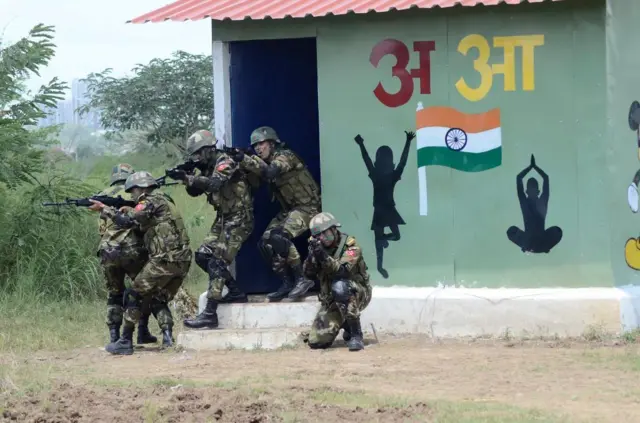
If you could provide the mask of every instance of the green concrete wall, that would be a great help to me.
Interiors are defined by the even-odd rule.
[[[341,220],[345,231],[355,236],[363,246],[375,286],[414,286],[459,285],[470,287],[578,287],[614,285],[611,258],[621,255],[619,242],[611,242],[608,199],[611,165],[605,134],[606,87],[604,2],[595,1],[483,8],[462,8],[312,20],[214,25],[214,38],[225,40],[317,36],[323,204]],[[387,279],[377,270],[374,233],[371,229],[373,212],[373,187],[354,137],[360,133],[372,161],[383,144],[391,148],[397,166],[405,143],[405,131],[416,131],[416,108],[419,101],[426,107],[447,106],[465,114],[483,113],[499,108],[502,146],[499,166],[484,171],[468,172],[441,166],[426,166],[428,215],[420,215],[416,140],[412,141],[406,166],[393,192],[397,210],[406,224],[399,226],[401,238],[383,251]],[[550,193],[545,227],[558,226],[563,238],[549,253],[525,253],[506,237],[510,226],[524,227],[516,189],[516,175],[529,164],[532,153],[537,163],[550,177]],[[435,41],[435,50],[431,54],[431,94],[423,93],[416,78],[409,101],[394,108],[382,104],[373,93],[379,81],[392,94],[401,87],[391,70],[396,60],[390,55],[383,57],[376,69],[369,61],[375,44],[387,38],[401,41],[409,48],[409,69],[418,67],[418,55],[412,48],[415,41]],[[478,51],[472,48],[466,56],[457,51],[462,40],[475,33],[490,44],[489,65],[498,65],[512,57],[515,65],[512,91],[503,75],[496,73],[487,94],[465,99],[455,84],[462,77],[470,87],[477,87],[481,80],[473,65]],[[534,49],[533,60],[524,60],[534,69],[526,79],[535,86],[523,89],[523,49],[517,46],[512,55],[493,45],[508,40],[522,42],[528,35],[545,41]],[[628,206],[624,211],[627,182],[616,188],[622,196],[623,219],[630,220]],[[628,138],[634,134],[623,127],[621,137]],[[632,172],[635,155],[628,161]]]
[[[628,239],[638,237],[640,225],[640,216],[632,212],[628,203],[627,190],[640,166],[638,135],[631,128],[629,122],[630,106],[635,101],[640,101],[640,57],[637,53],[640,36],[640,3],[636,0],[617,0],[608,2],[607,11],[606,49],[607,55],[607,119],[605,145],[610,189],[607,198],[611,212],[610,242],[611,260],[616,285],[621,286],[632,284],[640,285],[639,271],[630,267],[625,259],[624,247]],[[632,247],[627,256],[637,270],[639,250]]]

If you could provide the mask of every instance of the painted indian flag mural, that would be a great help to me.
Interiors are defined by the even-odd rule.
[[[443,166],[466,172],[481,172],[500,166],[502,161],[502,145],[500,119],[500,110],[496,108],[485,113],[473,114],[465,114],[451,107],[439,106],[424,108],[421,102],[417,106],[416,117],[417,157],[420,197],[420,215],[427,215],[428,208],[426,167],[436,165]]]

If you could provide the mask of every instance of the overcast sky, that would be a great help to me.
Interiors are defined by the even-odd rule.
[[[100,71],[108,67],[113,68],[116,76],[125,75],[136,63],[146,63],[156,57],[168,57],[174,50],[183,50],[190,53],[211,54],[210,20],[135,24],[127,24],[126,21],[170,3],[166,0],[111,0],[107,1],[87,0],[0,0],[0,35],[4,43],[14,41],[26,35],[29,29],[38,23],[55,26],[56,56],[42,74],[42,79],[32,80],[28,87],[37,90],[43,79],[49,80],[55,76],[70,83],[73,78],[81,78],[92,72]]]

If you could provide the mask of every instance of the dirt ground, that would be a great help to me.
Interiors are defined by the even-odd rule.
[[[603,345],[564,341],[509,342],[503,341],[436,342],[426,338],[382,338],[380,344],[369,345],[363,352],[351,353],[341,344],[327,351],[311,351],[305,346],[293,349],[253,352],[232,350],[215,352],[159,351],[153,348],[139,349],[134,356],[113,357],[94,347],[54,354],[42,353],[28,357],[0,356],[2,404],[0,421],[49,422],[321,422],[509,422],[640,422],[640,350],[637,345]]]

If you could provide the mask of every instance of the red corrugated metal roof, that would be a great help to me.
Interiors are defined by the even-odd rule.
[[[175,21],[198,20],[209,18],[216,20],[236,20],[251,19],[255,20],[270,19],[316,17],[331,15],[343,15],[349,13],[362,14],[370,12],[385,12],[397,10],[406,10],[411,8],[424,9],[437,7],[444,8],[459,6],[469,7],[478,5],[493,6],[503,3],[513,5],[524,3],[540,3],[548,0],[179,0],[127,22],[134,23],[159,22],[170,20]]]

